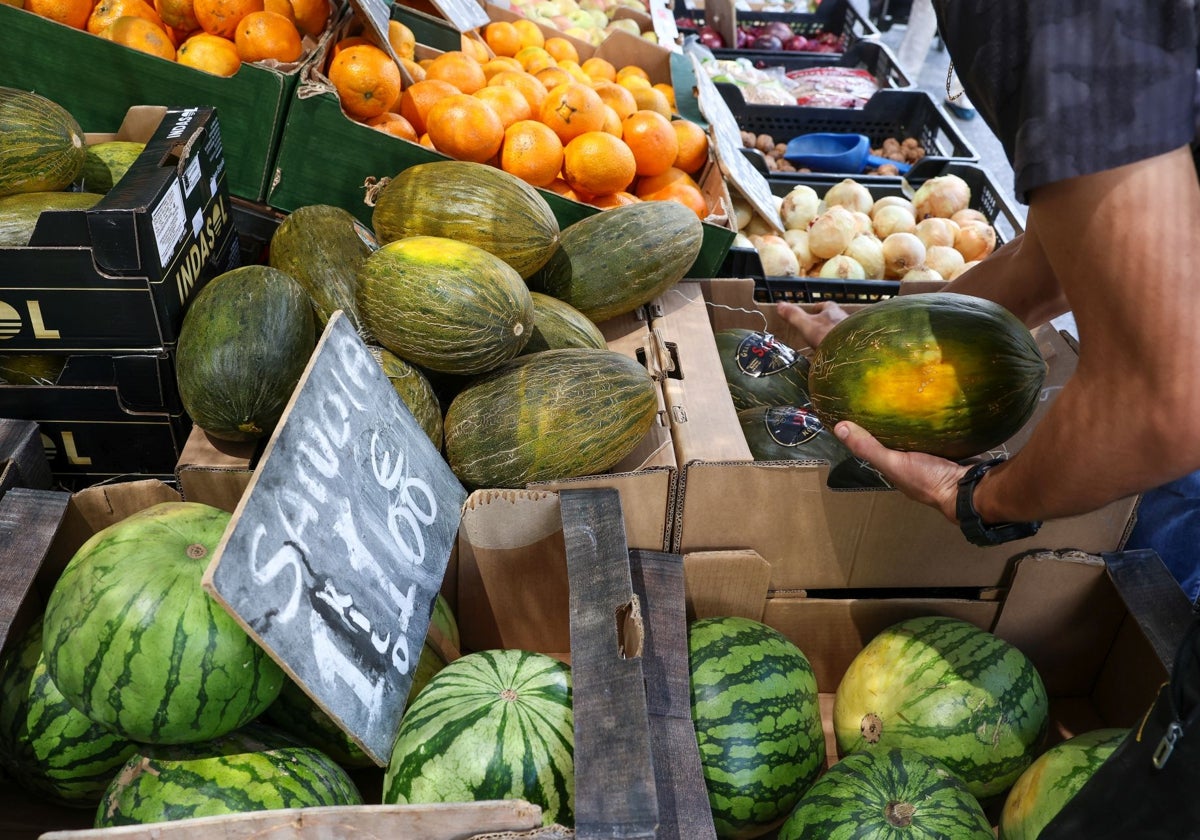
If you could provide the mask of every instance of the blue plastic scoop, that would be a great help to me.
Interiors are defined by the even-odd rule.
[[[869,166],[876,167],[887,164],[895,167],[900,174],[906,174],[910,168],[909,164],[870,154],[870,143],[867,135],[839,133],[810,133],[795,137],[788,142],[783,157],[796,167],[821,172],[848,173],[860,173]]]

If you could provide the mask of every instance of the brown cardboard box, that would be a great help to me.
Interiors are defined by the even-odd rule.
[[[682,284],[662,297],[652,320],[653,332],[673,348],[680,369],[663,384],[680,473],[680,487],[673,530],[673,549],[681,553],[750,547],[770,564],[770,591],[873,587],[995,587],[1003,584],[1012,571],[1011,557],[1025,550],[1073,548],[1093,553],[1119,549],[1128,528],[1136,499],[1121,500],[1091,514],[1046,522],[1035,537],[989,549],[972,546],[939,513],[892,490],[831,490],[826,487],[828,465],[823,462],[754,462],[745,443],[724,380],[711,331],[732,327],[767,329],[786,344],[801,349],[804,341],[776,315],[774,305],[753,302],[753,281],[718,279]],[[1035,333],[1050,367],[1041,402],[1031,421],[998,451],[1018,451],[1075,367],[1077,355],[1065,339],[1047,327]]]

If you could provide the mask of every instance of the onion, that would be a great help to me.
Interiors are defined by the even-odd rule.
[[[739,196],[733,196],[732,203],[736,225],[739,231],[747,227],[753,217],[754,212],[749,202]]]
[[[975,261],[964,262],[952,275],[947,278],[949,280],[953,280],[960,276],[971,268],[979,264],[980,260],[973,260]]]
[[[731,247],[744,248],[754,248],[755,246],[748,236],[741,231],[736,233]]]
[[[874,201],[867,187],[850,178],[846,178],[828,189],[825,194],[824,199],[827,206],[843,206],[850,210],[869,213],[872,208]]]
[[[872,235],[861,234],[855,237],[845,250],[844,254],[854,259],[863,267],[864,277],[883,279],[885,271],[885,265],[882,241]]]
[[[874,235],[873,224],[873,220],[869,214],[854,210],[853,214],[855,221],[856,234],[870,234]]]
[[[749,235],[778,235],[773,225],[760,215],[754,212],[751,219],[742,230]]]
[[[784,232],[783,239],[788,243],[796,257],[801,272],[807,271],[813,264],[816,258],[811,253],[808,240],[809,235],[807,230],[790,229]]]
[[[799,267],[797,259],[790,246],[782,237],[775,235],[761,236],[757,250],[764,274],[768,276],[795,276],[799,274]]]
[[[927,248],[934,246],[953,246],[959,229],[958,225],[949,219],[938,217],[929,217],[917,222],[913,232],[920,238]]]
[[[843,206],[834,205],[814,219],[809,228],[809,248],[814,256],[823,259],[827,259],[841,253],[850,243],[855,235],[856,226],[852,212]]]
[[[935,271],[943,278],[950,278],[965,262],[961,253],[952,246],[940,245],[926,247],[925,265]]]
[[[926,252],[925,245],[912,233],[893,233],[882,241],[882,248],[885,264],[885,277],[892,278],[901,278],[910,270],[924,263]]]
[[[926,265],[919,265],[904,273],[900,278],[902,282],[945,282],[943,276],[933,269]]]
[[[968,207],[970,200],[970,188],[960,176],[950,174],[929,179],[918,188],[913,198],[917,220],[931,216],[949,218],[955,213]]]
[[[807,185],[796,185],[783,199],[780,210],[782,220],[786,229],[805,229],[812,220],[818,215],[820,202],[820,198],[814,189]]]
[[[909,199],[902,196],[885,196],[875,201],[870,212],[873,217],[879,209],[888,206],[898,206],[907,208],[910,213],[915,217],[916,212],[915,207]]]
[[[967,221],[978,221],[991,224],[986,215],[981,211],[971,208],[966,208],[956,212],[951,216],[951,220],[961,225]]]
[[[826,261],[827,260],[815,260],[813,264],[806,271],[804,276],[814,277],[815,276],[819,276],[821,269]]]
[[[893,205],[880,208],[876,213],[873,219],[873,233],[882,240],[895,233],[913,233],[916,225],[914,216],[905,208]]]
[[[990,224],[974,221],[961,226],[953,246],[962,254],[964,261],[980,260],[992,253],[995,248],[996,240],[996,231]]]
[[[818,276],[827,279],[864,279],[866,275],[863,266],[855,259],[842,253],[829,259],[822,266]]]

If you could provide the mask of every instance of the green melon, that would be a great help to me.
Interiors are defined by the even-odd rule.
[[[443,418],[440,402],[429,379],[417,368],[382,347],[370,346],[369,350],[383,370],[393,388],[437,449],[441,450],[443,437]]]
[[[114,140],[94,143],[86,145],[86,156],[80,179],[82,189],[94,193],[107,193],[119,182],[145,149],[145,143],[132,141],[120,141]]]
[[[574,742],[570,667],[544,654],[515,650],[491,650],[469,654],[450,664],[433,677],[404,714],[384,779],[383,803],[463,802],[520,798],[541,807],[545,824],[573,825],[574,779],[573,746]]]
[[[60,105],[36,93],[0,86],[0,197],[19,193],[63,190],[75,180],[82,170],[86,157],[84,134],[74,117]]]
[[[786,406],[804,406],[808,404],[807,381],[809,366],[809,360],[767,333],[743,329],[724,329],[714,334],[724,374],[734,406],[739,411],[757,407]]]
[[[760,836],[780,824],[825,765],[826,752],[819,708],[815,675],[805,654],[781,633],[759,622],[739,617],[710,617],[693,622],[688,629],[688,642],[692,713],[709,800],[719,838],[750,838]]]
[[[586,316],[565,302],[539,292],[531,292],[534,305],[534,324],[532,334],[521,353],[528,354],[550,349],[583,348],[607,349],[607,343],[599,328]]]
[[[893,624],[874,637],[854,658],[837,688],[833,713],[834,730],[841,755],[863,750],[884,750],[896,747],[916,750],[944,763],[981,800],[1005,792],[1032,762],[1048,726],[1048,697],[1039,673],[1027,657],[1012,645],[966,621],[940,616],[925,616]]]
[[[277,664],[250,638],[233,617],[202,589],[200,581],[231,518],[229,513],[200,503],[167,502],[148,507],[96,533],[73,555],[49,596],[43,622],[46,665],[50,677],[69,702],[92,720],[134,741],[169,744],[203,741],[238,728],[262,713],[278,694],[285,676]]]
[[[95,206],[102,196],[96,193],[86,193],[51,191],[47,192],[26,192],[0,197],[0,247],[23,247],[28,245],[43,212],[61,210],[86,210]]]

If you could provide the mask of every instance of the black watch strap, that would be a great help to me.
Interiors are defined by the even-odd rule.
[[[975,488],[984,475],[992,468],[1006,459],[1002,457],[997,457],[973,465],[959,481],[956,499],[956,516],[963,534],[971,543],[981,546],[990,546],[1032,536],[1037,533],[1042,523],[1038,521],[1032,522],[1006,523],[991,525],[984,523],[973,503],[973,496]]]

